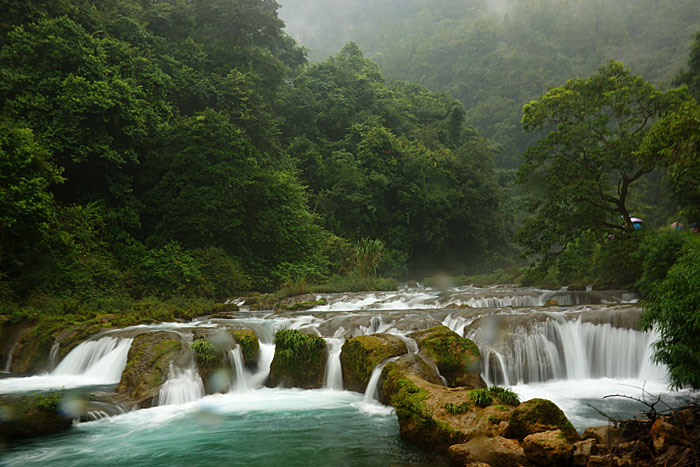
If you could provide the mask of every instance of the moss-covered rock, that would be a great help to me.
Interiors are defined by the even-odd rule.
[[[231,330],[230,333],[235,341],[240,346],[243,356],[245,365],[250,368],[256,367],[259,356],[260,349],[259,346],[259,340],[255,332],[249,329],[237,329],[235,330]]]
[[[525,437],[522,444],[525,454],[530,461],[538,465],[547,466],[555,466],[568,465],[572,459],[574,450],[574,446],[568,441],[563,433],[559,429],[532,434]]]
[[[437,326],[432,328],[414,332],[411,336],[417,341],[421,351],[434,361],[442,375],[451,387],[464,386],[471,388],[485,388],[486,385],[480,375],[480,351],[474,342],[467,338],[462,337],[445,326]]]
[[[135,337],[129,350],[126,366],[116,390],[119,395],[141,407],[148,407],[152,405],[154,399],[158,396],[161,385],[168,380],[170,364],[174,360],[180,367],[189,357],[189,350],[182,343],[178,333],[161,331],[157,332],[142,334]]]
[[[20,396],[6,397],[0,401],[0,442],[9,442],[20,439],[32,437],[49,435],[68,430],[72,425],[72,419],[61,410],[63,394],[59,393],[49,393],[35,396]]]
[[[323,338],[304,334],[296,330],[287,329],[277,332],[275,339],[275,354],[270,367],[270,373],[267,383],[267,387],[297,387],[306,389],[321,388],[324,382],[324,374],[327,357],[326,343]]]
[[[343,384],[345,389],[358,392],[364,392],[375,367],[389,358],[398,356],[407,353],[406,343],[397,336],[386,334],[374,334],[367,336],[359,336],[348,339],[342,347],[340,356],[343,378]]]
[[[386,365],[382,371],[380,395],[383,401],[395,407],[402,439],[416,443],[433,450],[440,451],[446,450],[450,445],[465,441],[464,434],[434,416],[435,408],[429,401],[432,394],[431,387],[439,387],[404,371],[405,367],[401,363],[391,362]]]
[[[559,429],[568,442],[573,443],[580,440],[578,433],[563,412],[552,401],[537,398],[521,403],[511,414],[508,422],[508,426],[504,433],[505,437],[514,439],[523,440],[526,436],[536,433]]]

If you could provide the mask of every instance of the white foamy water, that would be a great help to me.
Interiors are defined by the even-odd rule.
[[[677,400],[686,398],[689,393],[685,392],[672,392],[665,383],[651,382],[635,379],[596,378],[596,379],[561,380],[527,384],[520,384],[510,387],[519,395],[521,402],[534,398],[540,398],[550,400],[563,410],[567,416],[577,429],[581,432],[585,427],[605,424],[607,420],[590,406],[592,406],[614,417],[628,418],[635,412],[641,413],[649,409],[645,405],[623,398],[603,398],[607,396],[620,395],[654,401],[656,396],[661,396],[669,404],[674,404]],[[664,404],[657,406],[657,410],[662,410],[668,408]]]
[[[198,400],[204,396],[204,387],[201,379],[195,367],[193,366],[182,369],[174,366],[171,361],[169,379],[161,386],[158,399],[158,405],[162,406],[169,405],[179,405]]]
[[[328,350],[328,356],[326,366],[326,372],[324,380],[324,387],[328,389],[342,391],[343,389],[342,370],[340,356],[344,340],[337,338],[326,338]]]
[[[0,393],[8,393],[78,387],[84,386],[117,384],[126,365],[128,353],[133,339],[129,338],[103,337],[99,339],[83,342],[72,350],[59,364],[53,372],[42,375],[18,378],[8,378],[0,379]]]

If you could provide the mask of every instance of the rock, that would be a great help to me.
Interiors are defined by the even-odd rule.
[[[544,306],[557,306],[559,305],[557,300],[555,299],[548,299],[544,304]]]
[[[665,466],[681,466],[698,465],[697,458],[692,458],[693,454],[690,448],[678,445],[673,445],[668,448],[666,452],[659,456],[655,460],[655,464]]]
[[[682,445],[686,444],[682,430],[667,421],[664,417],[656,419],[651,428],[650,433],[655,451],[659,454],[666,452],[671,445]]]
[[[133,341],[129,351],[126,366],[116,390],[117,394],[142,408],[151,406],[156,401],[161,385],[167,381],[169,374],[171,362],[175,362],[178,366],[182,366],[191,359],[189,349],[180,341],[180,335],[174,332],[158,331],[160,332],[147,333],[136,336]]]
[[[292,329],[285,329],[277,333],[275,337],[275,354],[270,367],[270,373],[267,383],[267,387],[296,387],[305,389],[322,388],[324,381],[324,374],[327,357],[326,341],[318,336],[311,336]]]
[[[568,442],[564,434],[558,429],[549,431],[531,434],[525,437],[522,444],[526,457],[531,461],[539,465],[546,466],[555,466],[568,464],[572,457],[574,449],[573,445]]]
[[[259,355],[259,340],[255,332],[249,329],[238,329],[229,331],[235,341],[241,348],[245,365],[250,368],[256,368]]]
[[[494,466],[514,466],[527,464],[527,460],[524,453],[523,449],[517,441],[498,436],[494,437],[478,436],[465,443],[450,446],[448,450],[448,454],[453,465],[467,465],[471,463],[484,463]]]
[[[580,465],[585,466],[588,461],[588,457],[593,454],[597,454],[596,444],[596,440],[590,438],[574,443],[573,461],[573,465]]]
[[[604,455],[594,455],[590,456],[588,460],[587,467],[618,467],[619,461],[620,463],[620,458],[614,455],[610,454]]]
[[[4,396],[0,403],[0,444],[26,438],[56,434],[68,430],[72,425],[72,419],[69,415],[65,415],[62,409],[63,393],[49,393],[32,396]]]
[[[1,369],[6,369],[9,358],[11,359],[9,371],[13,373],[26,373],[47,370],[50,349],[53,339],[49,337],[38,334],[38,329],[35,323],[23,321],[16,324],[5,322],[0,327],[0,355],[2,363]]]
[[[583,433],[582,439],[594,439],[597,444],[602,444],[607,446],[616,443],[620,440],[621,430],[605,425],[600,426],[586,428]]]
[[[441,325],[412,333],[411,337],[417,341],[421,352],[434,361],[442,375],[451,387],[464,386],[471,388],[485,388],[486,386],[480,375],[480,365],[481,359],[478,347],[470,339],[462,337],[445,326]]]
[[[424,380],[412,371],[420,363],[409,364],[420,359],[415,355],[409,355],[389,363],[384,367],[380,380],[380,393],[383,403],[392,405],[395,409],[399,423],[401,438],[419,444],[431,450],[444,451],[451,445],[465,442],[474,437],[483,436],[491,437],[501,435],[514,408],[505,405],[495,404],[482,408],[475,404],[466,388],[451,388]]]
[[[421,379],[436,385],[441,385],[442,383],[436,370],[417,354],[408,354],[400,357],[396,360],[387,364],[382,373],[384,377],[380,380],[382,384],[379,385],[379,401],[386,405],[391,405],[390,394],[384,392],[383,384],[386,380],[386,375],[390,372],[398,372],[402,374],[410,374],[416,376]]]
[[[581,439],[573,426],[561,410],[552,402],[548,400],[535,398],[522,403],[511,413],[508,426],[504,433],[504,437],[522,440],[527,436],[536,433],[559,429],[571,444]]]
[[[406,343],[395,335],[387,334],[372,334],[374,335],[353,337],[345,341],[340,354],[344,389],[359,392],[364,392],[369,381],[372,372],[376,366],[389,358],[398,356],[407,353]]]

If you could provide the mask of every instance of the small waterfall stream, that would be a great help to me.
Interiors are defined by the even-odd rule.
[[[341,364],[340,357],[342,347],[344,340],[337,338],[326,338],[328,350],[328,357],[327,361],[324,387],[333,390],[343,390],[343,385]]]
[[[175,366],[171,362],[168,380],[161,386],[158,398],[158,405],[162,406],[169,405],[178,405],[194,401],[204,396],[204,387],[201,379],[194,365],[182,369]]]
[[[115,384],[119,382],[122,373],[126,365],[127,355],[133,339],[112,337],[107,336],[99,339],[83,342],[75,348],[62,360],[51,374],[56,375],[76,375],[98,380],[103,384]]]

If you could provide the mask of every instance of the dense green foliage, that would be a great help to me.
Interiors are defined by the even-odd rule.
[[[630,206],[637,183],[661,163],[659,152],[641,152],[640,147],[653,122],[678,106],[683,94],[672,91],[663,93],[640,77],[633,75],[619,63],[610,62],[589,78],[574,78],[561,87],[552,89],[539,99],[526,105],[523,110],[523,125],[526,130],[545,129],[551,130],[525,153],[525,161],[519,170],[520,182],[528,187],[526,209],[530,214],[519,234],[520,243],[524,245],[527,253],[543,255],[545,259],[562,251],[585,232],[592,232],[599,238],[606,232],[629,233],[633,231]]]
[[[669,269],[665,278],[653,289],[644,319],[647,328],[655,327],[660,337],[655,345],[655,359],[668,365],[672,384],[677,387],[688,385],[700,389],[700,346],[697,341],[700,330],[700,238],[693,236],[683,248],[676,263]]]
[[[411,84],[387,83],[374,63],[364,58],[354,43],[325,63],[306,67],[303,50],[283,32],[275,1],[240,0],[152,1],[133,0],[30,2],[3,0],[0,28],[0,256],[0,300],[19,302],[38,295],[68,296],[83,299],[120,295],[135,298],[181,296],[219,299],[241,291],[327,281],[353,288],[371,287],[376,274],[402,276],[439,268],[454,272],[487,270],[507,250],[504,214],[490,147],[464,124],[464,109],[452,99]]]
[[[431,89],[447,91],[465,105],[467,122],[488,138],[497,150],[497,164],[502,167],[517,167],[524,150],[540,135],[523,133],[519,124],[522,106],[548,89],[576,76],[588,76],[609,59],[620,60],[647,79],[659,84],[671,81],[686,58],[691,35],[699,29],[700,11],[695,0],[622,0],[599,2],[575,0],[356,0],[351,2],[311,0],[281,0],[281,16],[288,23],[287,31],[311,50],[311,58],[317,60],[335,54],[348,40],[353,40],[377,62],[384,73],[391,78],[421,83]],[[693,66],[698,66],[697,52]]]

